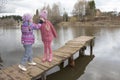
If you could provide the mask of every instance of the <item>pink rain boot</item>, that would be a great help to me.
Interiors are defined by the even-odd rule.
[[[42,59],[43,62],[47,61],[47,53],[44,53],[44,57]]]
[[[49,54],[49,58],[48,61],[51,62],[53,58],[53,55],[51,54]]]

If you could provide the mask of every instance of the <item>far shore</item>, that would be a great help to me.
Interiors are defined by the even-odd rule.
[[[120,23],[117,19],[116,21],[95,21],[81,22],[61,22],[58,24],[56,25],[64,27],[74,26],[87,27],[120,27]]]
[[[120,25],[120,21],[118,20],[108,20],[110,21],[106,20],[100,20],[102,21],[98,20],[100,21],[93,21],[79,22],[61,22],[55,25],[62,27],[70,27],[68,26],[72,27],[70,26],[76,27],[74,26],[86,27],[90,27],[97,28],[97,27],[99,28],[102,27],[100,28],[104,27],[109,28],[109,27],[113,28],[117,27],[116,28],[118,27],[119,29]],[[20,28],[21,24],[22,23],[16,23],[14,24],[9,24],[11,25],[6,24],[4,25],[0,24],[0,29],[1,27],[8,28],[10,29],[11,28],[11,29],[15,28],[13,29]],[[12,25],[14,27],[11,27]]]

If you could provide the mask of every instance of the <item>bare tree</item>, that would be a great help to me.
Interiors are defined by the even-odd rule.
[[[7,3],[7,0],[0,0],[0,13],[1,13],[3,8],[4,8]]]
[[[67,23],[68,19],[68,14],[65,10],[64,8],[63,19],[63,21],[66,21]]]
[[[85,7],[86,1],[84,0],[78,0],[76,4],[74,6],[73,12],[72,12],[74,16],[78,17],[78,20],[82,19],[86,12],[85,11]]]
[[[37,8],[36,13],[33,17],[33,21],[34,23],[38,23],[39,21],[39,12]]]
[[[44,9],[46,9],[48,12],[48,18],[53,24],[54,22],[54,24],[59,22],[62,21],[61,13],[59,3],[55,3],[52,5],[52,9],[48,4],[47,6],[43,6],[43,9],[42,7],[40,11]]]
[[[51,20],[53,23],[57,23],[61,21],[62,19],[61,15],[60,14],[60,9],[59,4],[54,3],[51,10]]]
[[[60,16],[60,9],[58,4],[54,3],[52,7],[52,16]]]
[[[94,0],[90,1],[88,3],[90,7],[91,12],[91,16],[95,16],[95,12],[96,8]]]
[[[52,15],[52,11],[49,5],[47,5],[46,9],[48,12],[48,19],[51,19]]]

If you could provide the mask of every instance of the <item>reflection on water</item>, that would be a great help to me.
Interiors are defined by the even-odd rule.
[[[47,80],[57,80],[55,79],[60,80],[74,80],[78,79],[81,75],[83,75],[87,66],[94,57],[95,56],[83,56],[81,57],[76,59],[75,62],[76,64],[74,68],[73,68],[69,66],[68,66],[61,70],[55,73],[53,73],[53,74],[48,76]]]
[[[86,72],[83,76],[78,79],[79,80],[119,80],[120,76],[120,67],[119,69],[120,65],[120,44],[119,46],[120,42],[120,35],[119,37],[120,32],[120,28],[105,28],[103,29],[102,29],[98,32],[97,32],[95,36],[96,36],[94,49],[94,53],[96,57],[94,59],[87,67]]]
[[[94,53],[95,57],[89,64],[90,65],[86,65],[86,68],[83,75],[78,75],[77,80],[119,80],[120,72],[120,44],[120,35],[119,37],[120,32],[120,28],[92,28],[74,27],[68,26],[70,27],[64,27],[60,26],[62,27],[56,27],[56,28],[58,35],[57,39],[54,40],[52,44],[54,50],[64,45],[67,41],[79,36],[84,35],[90,36],[92,35],[96,36],[94,49]],[[21,33],[20,29],[0,29],[0,52],[3,63],[5,67],[14,64],[19,63],[20,60],[23,54],[24,50],[22,45],[21,44],[21,39],[20,41]],[[43,45],[41,40],[41,36],[39,31],[34,31],[36,40],[34,45],[33,46],[34,56],[41,55],[42,55],[43,51]],[[87,48],[86,53],[87,54],[89,54],[89,50]],[[81,66],[79,67],[82,67],[82,63]],[[76,75],[74,74],[73,74],[74,76]],[[66,79],[69,80],[71,79]]]

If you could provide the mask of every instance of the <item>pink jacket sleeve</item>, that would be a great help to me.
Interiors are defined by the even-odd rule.
[[[57,36],[57,34],[55,29],[51,22],[49,22],[51,29],[52,32],[54,37],[56,38]]]

